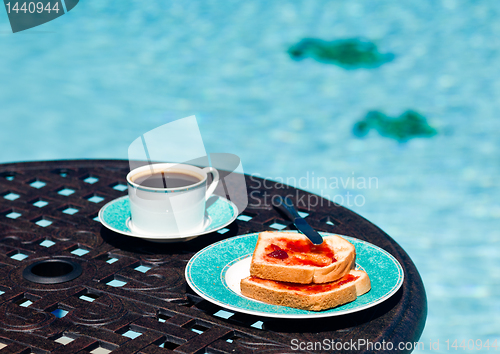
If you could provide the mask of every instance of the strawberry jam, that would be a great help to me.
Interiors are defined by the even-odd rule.
[[[266,255],[269,257],[280,259],[285,259],[289,257],[286,251],[285,251],[281,249],[278,249]]]
[[[351,274],[347,274],[339,280],[334,282],[319,284],[299,284],[287,282],[282,282],[270,280],[265,280],[252,276],[248,279],[254,282],[263,284],[267,284],[279,289],[295,291],[302,293],[309,294],[315,294],[332,290],[340,287],[345,284],[358,280],[359,276],[355,276]]]
[[[325,243],[318,245],[313,245],[310,241],[305,239],[291,240],[283,238],[275,239],[273,243],[267,246],[265,250],[266,260],[275,263],[279,263],[287,265],[306,265],[320,267],[328,266],[336,261],[332,249]]]

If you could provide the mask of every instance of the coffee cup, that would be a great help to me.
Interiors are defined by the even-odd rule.
[[[219,174],[217,170],[211,167],[201,168],[191,165],[176,163],[157,163],[139,167],[129,172],[127,177],[131,216],[129,227],[132,231],[146,235],[172,237],[194,233],[202,230],[205,224],[205,213],[206,201],[213,193],[219,181]],[[208,173],[212,175],[212,182],[207,190]]]

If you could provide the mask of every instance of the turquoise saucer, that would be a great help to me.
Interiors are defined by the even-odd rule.
[[[233,222],[238,215],[238,210],[235,204],[224,198],[217,196],[217,200],[213,201],[214,196],[210,198],[211,203],[207,203],[205,224],[202,229],[194,233],[166,236],[160,236],[141,234],[131,229],[129,225],[131,215],[130,210],[129,197],[125,196],[116,199],[103,206],[99,212],[99,218],[102,224],[107,228],[115,232],[128,236],[142,238],[154,242],[181,242],[188,241],[202,235],[210,233],[221,229]]]

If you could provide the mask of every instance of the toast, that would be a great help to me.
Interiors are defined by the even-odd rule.
[[[262,279],[252,276],[242,279],[240,284],[242,295],[270,304],[285,306],[312,311],[321,311],[339,306],[355,300],[359,296],[369,291],[371,287],[370,280],[366,272],[359,270],[351,270],[338,281],[320,284],[300,284]]]
[[[303,284],[332,282],[345,276],[355,265],[355,248],[351,243],[339,236],[333,235],[325,236],[322,245],[313,245],[307,237],[299,233],[285,232],[261,232],[259,236],[251,263],[250,272],[251,276],[264,279]]]

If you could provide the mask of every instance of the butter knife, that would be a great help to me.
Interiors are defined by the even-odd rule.
[[[322,244],[323,240],[322,236],[309,225],[304,218],[301,217],[298,212],[293,205],[292,201],[287,197],[278,196],[273,199],[279,203],[276,206],[285,213],[290,220],[292,220],[297,229],[306,236],[307,236],[312,243],[316,245]]]

